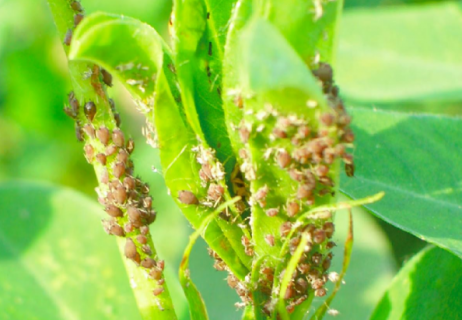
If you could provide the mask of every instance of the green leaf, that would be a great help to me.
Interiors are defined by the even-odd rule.
[[[44,184],[21,182],[5,182],[0,185],[0,313],[0,318],[5,320],[24,319],[141,319],[120,256],[115,240],[103,232],[100,221],[104,213],[98,205],[87,198],[73,191]]]
[[[402,319],[412,320],[425,319],[461,319],[462,283],[462,276],[460,272],[462,265],[462,261],[457,257],[439,248],[434,247],[425,249],[418,254],[406,264],[393,281],[390,287],[381,300],[371,318],[371,320]]]
[[[337,81],[341,86],[341,92],[349,100],[383,102],[436,98],[443,99],[461,99],[462,65],[459,53],[462,49],[462,42],[453,40],[462,38],[462,17],[460,6],[454,1],[434,4],[394,7],[348,11],[344,16],[341,23],[338,59]]]
[[[460,159],[459,152],[462,148],[461,140],[455,137],[462,137],[462,119],[439,116],[417,115],[358,109],[353,109],[352,114],[357,148],[354,153],[357,170],[353,179],[341,179],[341,190],[355,200],[379,191],[385,191],[386,195],[382,200],[366,207],[382,219],[424,240],[435,244],[462,256],[462,238],[460,232],[462,228],[462,172],[459,165]]]
[[[79,26],[71,50],[71,57],[75,59],[83,59],[95,62],[102,65],[117,76],[122,82],[141,103],[146,114],[148,122],[155,128],[157,134],[164,177],[167,185],[173,197],[185,215],[195,228],[199,227],[202,220],[213,209],[200,206],[182,204],[177,198],[180,190],[188,190],[194,192],[198,198],[205,198],[207,190],[202,186],[199,176],[200,165],[196,162],[196,155],[191,149],[200,145],[195,133],[191,128],[189,119],[178,98],[174,70],[171,66],[171,58],[168,49],[155,31],[149,26],[131,18],[120,17],[116,20],[108,19],[106,14],[98,13],[85,19]],[[241,259],[245,264],[250,265],[250,259],[245,255],[240,239],[242,235],[242,231],[237,225],[229,223],[221,219],[217,219],[218,223],[211,223],[204,235],[205,240],[228,264],[242,280],[248,272],[247,268],[242,264]],[[135,75],[131,74],[136,71],[138,65],[145,66],[146,72],[156,72],[155,76],[151,73],[147,86],[132,86],[130,81]],[[119,68],[132,61],[137,61],[132,69]],[[127,55],[126,48],[132,48]],[[100,24],[94,21],[102,20]],[[87,28],[86,23],[92,24]]]

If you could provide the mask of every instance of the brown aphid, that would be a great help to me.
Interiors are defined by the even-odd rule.
[[[77,114],[71,109],[73,108],[65,107],[64,106],[63,110],[66,114],[66,115],[70,117],[70,118],[75,120],[77,116]]]
[[[349,165],[353,164],[353,156],[350,154],[346,153],[344,154],[343,154],[342,158],[345,164],[349,164]]]
[[[314,243],[319,244],[320,244],[325,241],[326,237],[326,234],[324,230],[320,229],[316,229],[313,233],[313,239]]]
[[[149,232],[149,227],[147,226],[141,226],[140,229],[141,234],[143,235],[147,235]]]
[[[203,164],[199,172],[200,179],[203,181],[207,182],[211,180],[212,180],[213,177],[210,164],[206,163],[204,164]]]
[[[334,185],[334,184],[333,180],[329,177],[325,176],[326,177],[321,177],[319,178],[319,182],[323,185],[330,187],[333,187]]]
[[[322,288],[324,285],[324,281],[323,283],[322,279],[315,279],[311,284],[312,289],[316,290]]]
[[[105,150],[105,154],[108,158],[109,157],[113,155],[117,152],[118,148],[114,145],[110,144],[112,145],[107,146]]]
[[[311,258],[311,260],[315,265],[319,265],[322,261],[323,257],[322,258],[322,254],[318,253],[314,253]]]
[[[348,177],[352,177],[354,176],[355,168],[354,164],[353,163],[349,164],[345,163],[345,170],[346,174]]]
[[[323,228],[327,237],[331,239],[335,230],[335,227],[333,223],[331,222],[326,222],[325,224],[324,222]]]
[[[90,101],[91,102],[87,102],[84,107],[84,111],[85,115],[90,122],[92,122],[95,116],[97,109],[96,111],[96,106],[94,102]]]
[[[136,263],[140,263],[140,256],[138,252],[137,251],[136,246],[132,239],[131,238],[127,238],[126,240],[125,249],[125,256],[130,259],[136,262]]]
[[[158,267],[162,270],[160,271],[163,271],[165,266],[165,261],[163,260],[159,260],[157,263]]]
[[[330,241],[326,244],[326,248],[329,250],[335,247],[336,245],[336,243],[332,241]]]
[[[119,151],[116,159],[118,162],[127,163],[129,158],[129,154],[128,153],[125,149],[119,149]]]
[[[311,133],[311,129],[307,125],[303,125],[299,127],[297,131],[297,136],[300,138],[304,139],[308,137],[309,137],[310,133]]]
[[[269,208],[271,209],[266,210],[266,215],[270,217],[275,217],[279,212],[279,208]]]
[[[162,287],[157,287],[159,288],[155,288],[153,291],[153,293],[156,297],[157,296],[163,293],[164,292],[164,288]]]
[[[125,171],[125,164],[120,162],[116,162],[113,166],[113,174],[116,178],[120,178],[124,175]]]
[[[307,275],[309,272],[311,268],[311,265],[306,263],[299,263],[297,267],[300,272],[301,273]]]
[[[142,215],[141,211],[137,208],[133,206],[129,206],[127,212],[130,222],[136,227],[141,227],[139,226],[143,225],[141,219],[142,221]]]
[[[152,210],[150,210],[149,209],[148,214],[146,218],[146,224],[148,224],[148,225],[154,222],[156,218],[157,214],[156,215],[156,211]]]
[[[239,134],[240,138],[243,143],[247,143],[250,137],[250,131],[247,125],[244,124],[240,126],[239,130]]]
[[[286,208],[288,217],[292,217],[295,216],[300,210],[300,206],[296,201],[292,201],[287,204],[287,208]]]
[[[237,286],[239,282],[235,275],[234,275],[230,273],[231,274],[228,274],[227,278],[227,282],[229,286],[233,289]]]
[[[268,194],[269,190],[268,186],[266,185],[257,190],[257,191],[253,197],[259,203],[261,207],[265,207],[266,205],[266,198]]]
[[[72,38],[73,32],[72,34],[72,29],[68,29],[65,35],[63,43],[68,46],[70,46]]]
[[[79,13],[80,14],[75,14],[74,17],[74,27],[75,27],[82,21],[84,17],[83,15]]]
[[[304,177],[304,174],[300,171],[294,168],[293,168],[289,170],[289,175],[291,178],[292,179],[299,182],[303,181]]]
[[[150,269],[156,266],[156,261],[153,259],[148,257],[146,258],[141,261],[141,265],[142,267]]]
[[[286,290],[284,297],[285,300],[292,298],[295,294],[295,291],[291,285],[289,285]]]
[[[110,229],[110,234],[121,237],[125,236],[125,233],[123,228],[117,224],[113,224]]]
[[[344,142],[349,143],[353,143],[355,139],[354,133],[350,130],[348,130],[342,135],[341,140]]]
[[[134,140],[131,138],[129,138],[126,144],[126,149],[130,155],[134,150],[135,146]]]
[[[126,164],[126,173],[129,175],[133,175],[134,173],[134,162],[130,159],[129,158]],[[144,191],[145,189],[140,190],[144,193],[149,193],[149,187],[147,187],[147,191]]]
[[[335,116],[333,114],[329,113],[324,113],[320,116],[320,120],[322,124],[326,126],[330,126],[334,124],[335,118]]]
[[[135,189],[135,180],[134,178],[130,176],[126,176],[123,180],[123,184],[127,190],[131,190]]]
[[[162,270],[158,267],[158,263],[157,262],[157,266],[153,267],[150,272],[149,275],[155,280],[160,280],[162,277]]]
[[[293,237],[289,242],[289,250],[291,255],[293,255],[295,252],[297,248],[300,243],[300,237]]]
[[[332,164],[334,161],[336,154],[336,152],[334,148],[326,148],[323,152],[323,161],[327,164]]]
[[[128,233],[129,233],[133,232],[135,228],[131,222],[127,222],[124,226],[124,230]]]
[[[101,73],[103,81],[107,86],[112,87],[112,75],[106,70],[102,68],[101,69]]]
[[[108,184],[109,182],[109,175],[108,171],[106,167],[103,167],[101,171],[100,180],[102,184]]]
[[[72,1],[70,5],[73,10],[78,12],[82,12],[83,10],[83,9],[79,1]]]
[[[110,138],[110,133],[108,128],[104,127],[100,127],[96,132],[96,136],[101,143],[106,146],[108,145]]]
[[[287,132],[282,129],[277,127],[272,130],[272,133],[274,137],[282,139],[287,138]]]
[[[150,197],[146,197],[142,199],[142,203],[144,208],[148,209],[152,207],[152,197],[148,196]]]
[[[125,203],[127,199],[127,193],[125,189],[122,185],[120,185],[113,191],[113,195],[116,202],[121,205]]]
[[[243,148],[239,150],[239,157],[243,159],[244,160],[249,158],[248,151],[244,148]]]
[[[95,156],[95,157],[98,162],[103,165],[106,165],[106,156],[104,154],[100,153]]]
[[[165,283],[165,279],[161,279],[157,281],[158,286],[159,285],[163,285]]]
[[[325,165],[317,165],[314,169],[314,173],[319,177],[323,177],[327,175],[329,171],[329,167]]]
[[[139,234],[141,235],[137,235],[136,238],[136,240],[141,244],[146,244],[148,241],[147,237],[143,235]]]
[[[318,297],[323,297],[325,296],[327,292],[325,288],[322,288],[315,290],[315,296]]]
[[[182,190],[178,192],[178,199],[181,203],[189,205],[196,204],[198,203],[198,200],[196,196],[190,191],[184,190]]]
[[[350,124],[351,122],[351,118],[348,114],[344,113],[339,117],[338,124],[341,126],[346,126]]]
[[[91,162],[93,159],[94,154],[94,150],[92,146],[93,145],[87,144],[84,147],[85,159],[86,157],[87,162],[91,163]]]
[[[152,255],[152,251],[151,247],[147,244],[143,244],[145,245],[142,245],[142,250],[145,254],[150,255]]]
[[[91,138],[95,138],[95,131],[94,127],[90,124],[85,124],[82,129],[87,135],[87,136]]]
[[[280,228],[280,234],[282,238],[288,237],[287,236],[290,232],[292,228],[292,223],[288,221],[287,221],[283,223]]]
[[[304,293],[307,291],[308,287],[308,282],[303,278],[299,278],[294,282],[295,290],[299,292]]]
[[[320,63],[319,66],[319,68],[313,71],[313,74],[323,82],[331,82],[333,78],[333,72],[332,68],[329,64],[325,63]]]
[[[105,210],[110,216],[115,217],[122,217],[123,215],[123,213],[120,208],[119,208],[114,205],[110,204],[105,209]]]
[[[82,129],[79,122],[76,122],[75,125],[75,134],[78,141],[82,142],[84,141]]]
[[[329,259],[325,259],[322,264],[322,268],[325,270],[328,270],[330,268],[331,264],[331,260]]]
[[[339,93],[340,90],[338,86],[332,86],[331,93],[334,97],[338,97]]]
[[[277,153],[276,158],[277,162],[280,167],[281,168],[285,168],[289,165],[291,161],[291,157],[289,153],[285,150],[282,150]]]
[[[269,234],[264,236],[265,241],[269,246],[273,247],[275,244],[275,239],[273,235],[272,235]]]
[[[115,129],[112,134],[112,139],[114,143],[117,147],[123,147],[125,142],[125,140],[123,132],[119,129]]]
[[[310,160],[311,156],[310,150],[306,147],[302,147],[295,150],[293,156],[295,161],[299,162],[301,164],[305,164]]]
[[[313,189],[311,185],[304,184],[300,184],[297,191],[297,199],[302,200],[307,199],[312,196],[312,193]]]
[[[207,194],[208,198],[213,201],[217,201],[217,202],[221,200],[224,194],[224,190],[223,186],[217,184],[211,183],[208,189]]]
[[[120,127],[121,123],[121,118],[119,113],[114,113],[114,119],[116,123],[116,126],[119,127]]]

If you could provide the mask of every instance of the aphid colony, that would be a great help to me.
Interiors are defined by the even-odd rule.
[[[354,135],[349,127],[351,119],[347,114],[341,100],[338,96],[338,87],[334,85],[332,68],[327,63],[321,63],[313,73],[319,81],[329,105],[329,110],[320,111],[315,101],[309,101],[302,108],[313,109],[316,120],[297,114],[283,111],[268,104],[258,111],[245,110],[243,119],[237,128],[240,139],[245,147],[239,151],[240,168],[246,179],[250,182],[252,194],[248,201],[252,208],[252,215],[258,215],[258,211],[262,212],[270,219],[277,219],[281,222],[279,230],[267,230],[262,239],[267,246],[272,247],[279,244],[282,259],[287,262],[296,251],[304,235],[308,239],[297,267],[285,292],[286,311],[291,312],[311,295],[322,297],[326,295],[325,285],[328,280],[328,271],[333,255],[330,251],[335,245],[332,238],[335,229],[332,219],[332,213],[327,211],[308,218],[302,223],[299,219],[302,214],[318,205],[326,203],[335,195],[335,177],[332,173],[337,159],[344,161],[347,176],[354,176],[353,156],[346,151],[354,141]],[[280,284],[285,272],[285,268],[279,269],[284,263],[270,261],[260,269],[261,276],[258,282],[258,289],[267,297],[263,310],[268,316],[274,311],[274,299],[281,292]],[[252,300],[245,283],[240,282],[231,274],[228,278],[229,285],[236,289],[242,300],[241,306],[251,304]],[[254,240],[243,237],[242,242],[248,255],[254,255]],[[243,109],[243,102],[239,101],[238,108]],[[281,195],[285,195],[285,200],[281,201]],[[273,177],[270,172],[275,172]]]
[[[126,238],[125,251],[125,256],[139,266],[145,269],[150,278],[157,283],[153,291],[153,295],[159,295],[164,291],[163,284],[164,280],[162,274],[164,266],[163,261],[158,260],[153,253],[149,232],[149,225],[156,219],[156,213],[152,206],[152,199],[149,193],[149,186],[140,179],[134,176],[134,166],[130,156],[135,147],[132,139],[126,139],[124,134],[119,128],[120,118],[116,112],[114,103],[110,98],[107,102],[109,107],[106,113],[113,115],[112,130],[98,120],[98,114],[97,105],[92,101],[84,102],[82,109],[73,91],[69,95],[69,106],[64,108],[65,113],[76,121],[76,133],[78,141],[85,141],[84,151],[86,160],[95,167],[100,182],[100,186],[96,189],[99,196],[99,201],[105,208],[108,218],[102,221],[104,229],[108,234]],[[109,76],[101,72],[102,78],[107,80]],[[98,71],[98,66],[92,71]],[[93,85],[96,79],[91,79]]]

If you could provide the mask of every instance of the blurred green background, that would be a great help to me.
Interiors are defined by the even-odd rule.
[[[461,43],[454,32],[460,32],[462,25],[461,3],[441,0],[345,0],[345,12],[342,18],[337,62],[336,77],[346,103],[358,107],[445,114],[455,116],[462,116],[462,65],[460,57]],[[97,199],[94,190],[96,183],[92,169],[84,159],[81,144],[76,141],[72,122],[62,111],[67,92],[71,90],[65,59],[46,1],[28,0],[0,0],[0,181],[16,179],[44,181],[78,190],[92,199]],[[425,245],[415,238],[379,221],[364,211],[357,214],[356,237],[353,260],[344,288],[333,306],[340,311],[339,319],[366,319],[400,265]],[[137,173],[151,184],[159,219],[152,227],[160,255],[166,258],[174,279],[191,228],[168,196],[161,176],[157,171],[160,167],[157,152],[146,144],[140,130],[144,123],[124,89],[117,83],[109,92],[122,114],[122,128],[133,136],[137,146],[134,158]],[[211,319],[239,319],[240,314],[233,305],[238,299],[237,295],[226,286],[225,274],[214,270],[202,241],[195,246],[191,263],[192,274],[205,298]],[[153,25],[166,38],[171,2],[165,0],[147,1],[97,0],[84,2],[86,13],[104,11],[132,16]],[[189,319],[183,296],[179,292],[176,297],[182,319]],[[339,270],[342,249],[340,245],[334,270]],[[341,230],[337,236],[339,244],[343,242],[346,230]],[[339,213],[338,218],[345,221],[345,215]]]

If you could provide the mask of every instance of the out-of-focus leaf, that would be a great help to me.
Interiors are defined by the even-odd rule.
[[[69,190],[42,184],[21,182],[7,182],[0,185],[0,318],[5,320],[28,319],[141,319],[114,239],[104,234],[99,221],[103,214],[102,210],[96,204],[79,194]]]
[[[457,257],[446,251],[435,247],[431,247],[424,250],[407,263],[395,278],[390,287],[381,300],[370,319],[373,320],[387,320],[404,319],[411,320],[434,319],[452,319],[457,320],[462,319],[461,311],[462,303],[462,275],[460,271],[462,267],[462,261]]]
[[[462,146],[461,140],[456,138],[462,136],[462,119],[439,116],[417,115],[360,109],[352,109],[354,130],[357,135],[356,143],[357,149],[354,154],[357,170],[353,179],[342,179],[341,190],[349,196],[358,199],[379,191],[385,191],[386,195],[381,201],[366,206],[380,218],[424,240],[435,244],[462,256],[462,238],[460,232],[462,228],[462,172],[459,165]]]
[[[338,59],[337,80],[341,87],[341,92],[346,98],[356,101],[365,101],[384,102],[425,98],[456,99],[462,98],[462,61],[459,53],[462,49],[462,42],[453,40],[462,38],[462,14],[459,5],[455,2],[441,2],[437,4],[383,8],[379,10],[365,9],[346,12],[341,23]]]

